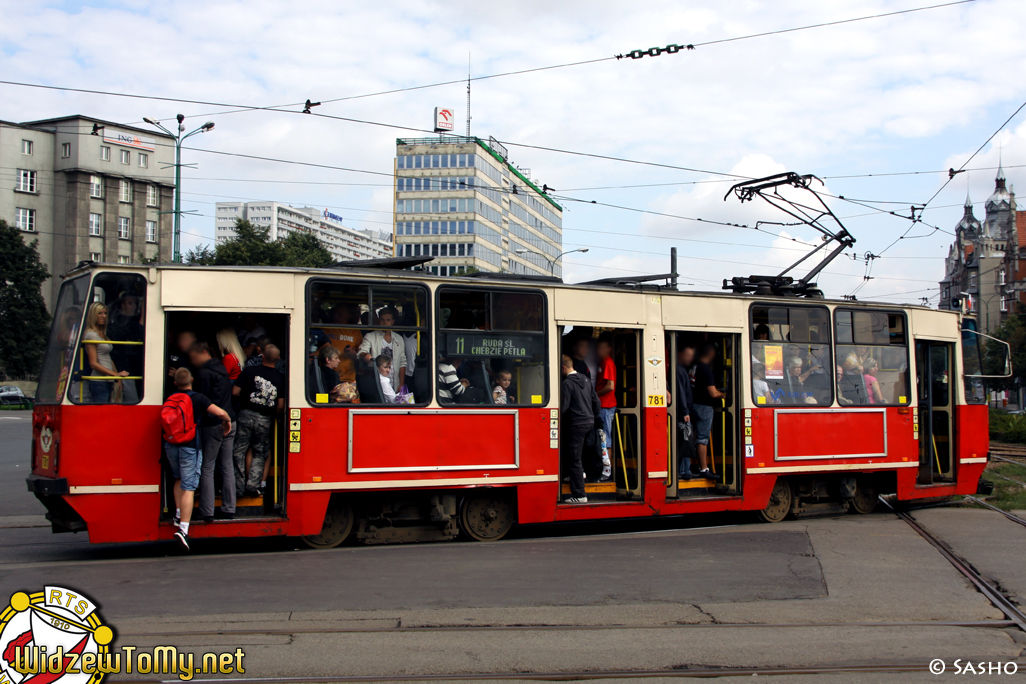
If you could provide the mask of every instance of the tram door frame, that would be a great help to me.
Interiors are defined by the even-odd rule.
[[[743,442],[740,417],[741,409],[741,395],[747,386],[742,370],[741,334],[729,331],[689,330],[667,329],[665,335],[669,338],[664,345],[667,354],[666,371],[672,400],[667,412],[668,450],[667,462],[668,470],[666,481],[667,499],[679,499],[678,432],[676,428],[676,409],[679,399],[676,380],[678,341],[680,335],[711,333],[720,337],[717,347],[721,365],[730,371],[731,386],[727,388],[727,398],[724,406],[716,409],[710,446],[722,449],[720,462],[714,464],[714,451],[711,447],[707,458],[713,471],[722,475],[725,471],[726,448],[729,442],[732,452],[733,477],[728,483],[727,478],[715,486],[716,494],[738,495],[741,491],[741,480],[744,469],[740,446]],[[730,340],[729,355],[724,348],[723,340]],[[692,459],[692,465],[697,465],[697,453]],[[724,426],[724,420],[730,421]]]
[[[641,501],[643,497],[643,456],[646,452],[643,425],[644,393],[642,389],[642,361],[644,357],[644,328],[618,327],[612,332],[613,342],[613,359],[617,366],[618,376],[614,392],[617,396],[617,408],[614,417],[612,441],[613,447],[610,457],[613,480],[616,484],[617,500]],[[626,369],[618,355],[621,339],[626,336],[633,336],[635,345],[633,385],[635,390],[634,407],[621,407],[624,388],[620,378],[625,377]],[[633,451],[634,467],[629,467],[626,462]],[[629,426],[633,416],[633,427]]]
[[[164,340],[160,377],[165,378],[167,371],[167,365],[173,342],[168,339],[168,332],[173,329],[172,320],[192,314],[206,315],[213,314],[236,315],[249,313],[280,319],[283,332],[279,346],[281,357],[286,363],[285,405],[282,413],[272,421],[270,451],[268,459],[273,461],[265,496],[270,496],[270,505],[265,502],[262,515],[240,516],[222,522],[251,522],[255,520],[287,519],[288,478],[290,449],[290,406],[291,400],[290,383],[295,371],[291,357],[293,318],[297,310],[269,310],[206,308],[188,306],[184,307],[164,307],[161,333]],[[173,512],[173,498],[170,493],[173,480],[167,467],[162,444],[160,509],[161,521],[169,522]],[[305,380],[305,362],[299,370]],[[242,498],[241,493],[236,492],[237,501]],[[272,492],[272,480],[275,486]]]
[[[954,481],[956,476],[955,441],[953,432],[956,388],[951,379],[955,377],[954,354],[955,344],[946,341],[915,338],[917,408],[920,429],[919,452],[919,466],[916,485],[932,485],[937,480],[947,483]],[[938,390],[947,387],[943,397]]]

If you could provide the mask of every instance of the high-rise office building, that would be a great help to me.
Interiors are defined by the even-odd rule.
[[[485,142],[475,137],[444,136],[436,138],[397,139],[395,234],[397,256],[431,256],[434,260],[425,267],[439,275],[454,275],[472,268],[485,271],[561,276],[562,207],[530,178],[530,171],[509,164],[507,151],[494,139]]]
[[[247,220],[255,226],[268,228],[270,239],[284,238],[291,231],[314,233],[337,261],[346,261],[394,256],[390,232],[356,229],[342,225],[342,218],[326,209],[322,211],[309,207],[298,208],[272,201],[255,201],[251,202],[216,202],[215,240],[219,245],[234,236],[236,219]]]

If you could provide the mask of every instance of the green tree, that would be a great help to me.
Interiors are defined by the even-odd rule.
[[[28,243],[24,242],[20,231],[0,219],[0,374],[10,378],[26,378],[38,376],[49,329],[50,317],[47,311],[41,288],[50,275],[45,266],[41,263],[37,247],[38,240]]]
[[[188,250],[184,257],[185,263],[199,265],[213,265],[215,262],[215,251],[207,245],[199,245],[198,247]]]
[[[1011,316],[996,329],[993,336],[1009,344],[1013,377],[1006,380],[993,380],[987,383],[992,389],[998,389],[1002,387],[1011,388],[1014,384],[1014,377],[1017,376],[1026,380],[1026,323],[1025,319],[1026,315],[1021,307],[1016,314]],[[986,344],[986,338],[982,339],[983,346],[985,372],[989,375],[1001,375],[1004,371],[1005,350],[1003,346],[991,342]]]
[[[272,240],[269,236],[269,228],[255,226],[246,220],[236,219],[235,236],[212,248],[202,245],[186,252],[185,263],[201,265],[249,266],[329,267],[335,262],[332,256],[315,235],[309,233],[291,232],[284,239]]]
[[[330,267],[335,261],[330,253],[315,235],[308,233],[291,232],[281,241],[284,258],[282,265],[293,267],[306,267],[317,268]]]

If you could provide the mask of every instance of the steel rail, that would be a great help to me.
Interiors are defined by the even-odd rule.
[[[964,559],[957,554],[944,542],[928,530],[912,517],[905,512],[897,509],[888,501],[882,497],[878,498],[899,517],[935,548],[986,597],[991,603],[1005,614],[1021,631],[1026,632],[1026,615],[1014,604],[998,590],[993,587]]]
[[[216,636],[249,636],[260,635],[283,636],[302,634],[423,633],[474,632],[579,631],[614,630],[697,629],[752,628],[824,628],[832,627],[855,628],[926,627],[1005,628],[1017,625],[1012,620],[981,620],[977,621],[918,621],[787,623],[679,623],[636,625],[624,624],[580,625],[509,625],[385,627],[341,627],[335,628],[325,627],[311,628],[187,630],[152,632],[118,631],[120,637],[147,638]]]
[[[891,663],[789,667],[682,667],[667,669],[624,670],[593,670],[542,672],[488,672],[445,674],[410,674],[288,677],[263,677],[257,678],[241,677],[204,679],[203,683],[232,684],[252,684],[261,683],[284,684],[337,684],[382,682],[493,681],[516,680],[541,681],[571,681],[613,679],[644,679],[662,677],[699,677],[703,678],[737,676],[882,673],[923,672],[930,671],[924,662],[891,662]],[[118,679],[123,684],[181,684],[179,679],[164,680],[156,679]]]
[[[998,508],[975,497],[967,495],[965,495],[965,499],[970,500],[989,509],[1000,513],[1010,520],[1026,527],[1026,520],[1008,512]]]

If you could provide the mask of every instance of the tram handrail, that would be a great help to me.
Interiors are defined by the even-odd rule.
[[[102,381],[134,380],[139,380],[143,379],[143,376],[113,376],[101,375],[99,376],[79,376],[81,380]]]
[[[145,343],[141,341],[131,341],[109,340],[81,340],[81,344],[94,344],[131,345],[141,346]]]

